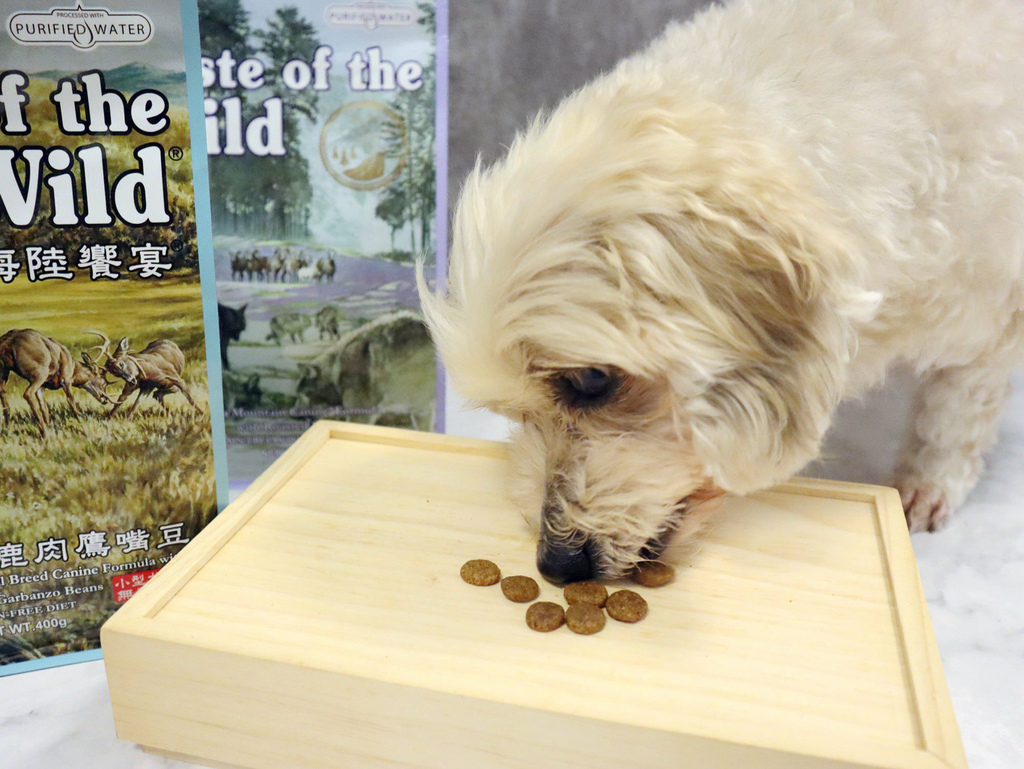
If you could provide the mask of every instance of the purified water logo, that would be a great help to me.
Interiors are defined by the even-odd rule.
[[[363,26],[371,30],[383,26],[406,26],[415,23],[418,17],[418,11],[414,6],[390,4],[374,0],[359,2],[329,5],[325,11],[325,17],[328,23],[339,26]]]
[[[84,8],[79,4],[76,8],[54,8],[46,12],[21,12],[13,14],[8,21],[8,32],[15,41],[22,44],[67,44],[85,50],[101,44],[139,44],[147,42],[152,34],[152,21],[143,13],[113,13],[105,8]]]

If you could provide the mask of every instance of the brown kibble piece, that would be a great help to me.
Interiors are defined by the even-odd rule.
[[[475,559],[467,562],[461,567],[460,574],[461,578],[466,582],[472,585],[481,586],[489,586],[498,583],[500,579],[500,571],[497,565],[488,560],[480,559]]]
[[[604,613],[600,608],[592,604],[584,603],[577,603],[569,606],[565,613],[565,621],[570,630],[576,633],[587,635],[596,633],[603,629],[606,621]]]
[[[501,579],[501,589],[506,598],[514,602],[521,603],[533,601],[539,596],[539,586],[535,580],[526,576],[512,576]]]
[[[562,592],[566,600],[570,605],[580,603],[590,604],[599,607],[603,607],[608,597],[607,589],[602,585],[593,581],[586,581],[568,584]]]
[[[648,605],[644,598],[634,591],[624,589],[612,593],[607,600],[606,607],[609,616],[619,621],[631,623],[641,621],[648,614]]]
[[[558,629],[565,621],[565,613],[562,607],[556,603],[544,601],[531,604],[526,613],[526,623],[532,629],[539,632],[548,632]]]
[[[646,587],[659,587],[669,583],[674,579],[675,573],[673,568],[667,564],[657,561],[645,561],[638,564],[632,575],[633,580],[639,584]]]

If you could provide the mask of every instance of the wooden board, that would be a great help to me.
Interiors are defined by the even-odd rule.
[[[966,766],[898,497],[890,488],[797,479],[774,490],[728,501],[699,552],[678,563],[676,582],[657,590],[642,589],[651,614],[635,626],[612,621],[596,636],[533,632],[524,625],[525,607],[505,601],[497,587],[474,588],[459,580],[459,567],[469,558],[491,558],[507,573],[536,575],[533,533],[503,495],[506,458],[503,444],[321,421],[103,626],[102,641],[118,736],[156,750],[216,766],[275,767],[609,767],[722,769],[917,768]],[[560,590],[541,581],[541,600],[561,600]]]

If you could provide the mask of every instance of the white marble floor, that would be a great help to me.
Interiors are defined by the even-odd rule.
[[[913,542],[960,728],[971,769],[1022,769],[1024,762],[1024,476],[1024,378],[1016,379],[1017,391],[1003,422],[999,444],[992,454],[985,477],[953,524],[938,534],[914,536]],[[189,766],[142,753],[136,746],[115,739],[102,661],[81,664],[0,678],[0,769],[151,769]],[[833,459],[810,468],[814,474],[875,483],[888,476],[906,406],[904,383],[898,379],[885,391],[861,405],[844,405],[827,448]],[[460,411],[454,401],[450,407],[450,429],[460,434],[500,438],[506,429],[501,421]]]

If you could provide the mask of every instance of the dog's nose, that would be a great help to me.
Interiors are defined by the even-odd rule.
[[[540,572],[546,579],[557,585],[589,579],[594,575],[594,564],[586,543],[579,547],[555,542],[542,542],[538,548],[537,565]]]

